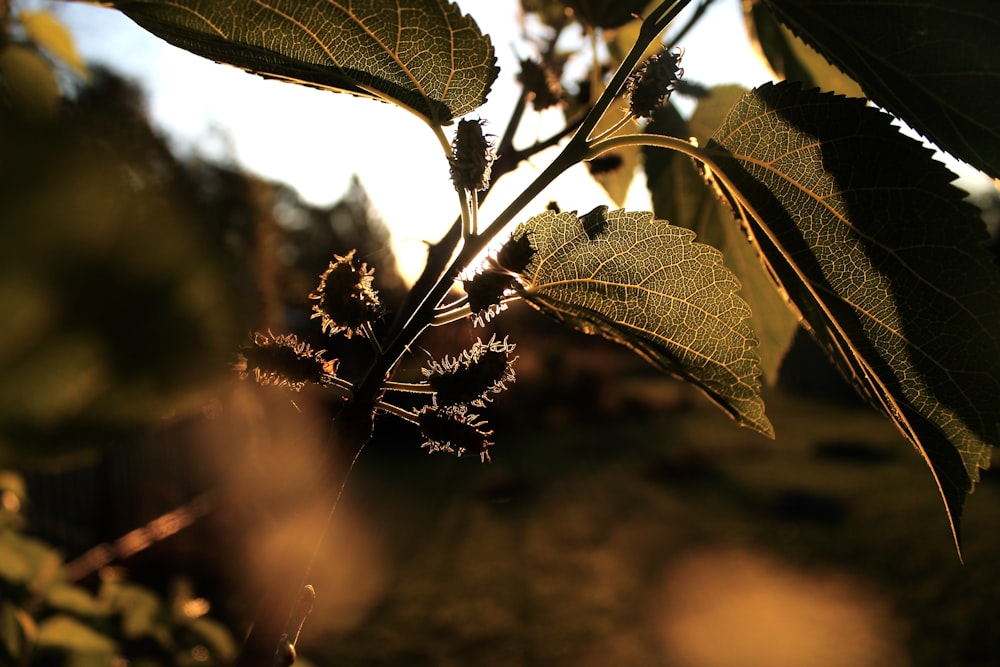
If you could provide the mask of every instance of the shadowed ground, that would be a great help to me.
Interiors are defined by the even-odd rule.
[[[305,653],[321,664],[436,666],[613,665],[701,667],[775,665],[991,665],[1000,660],[1000,645],[991,624],[998,598],[994,569],[1000,549],[996,534],[999,488],[989,473],[966,507],[963,567],[955,552],[940,499],[923,461],[886,421],[864,409],[835,406],[777,395],[767,403],[779,437],[774,443],[736,426],[699,398],[688,400],[665,380],[631,385],[631,393],[673,394],[683,406],[654,416],[569,426],[541,434],[506,437],[500,428],[491,466],[443,457],[366,454],[360,462],[338,525],[325,549],[334,574],[329,586],[317,583],[322,604],[307,624]]]

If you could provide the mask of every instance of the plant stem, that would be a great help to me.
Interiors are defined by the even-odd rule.
[[[427,383],[413,383],[403,382],[387,381],[383,383],[383,389],[387,390],[398,391],[413,393],[433,393],[434,389]],[[381,407],[387,404],[381,403],[377,404]]]
[[[689,141],[667,135],[651,134],[629,134],[611,137],[594,143],[590,145],[586,155],[586,159],[592,159],[602,154],[619,148],[633,146],[647,146],[664,148],[680,152],[707,164],[712,164],[712,160],[703,149]]]
[[[419,423],[417,414],[394,405],[382,401],[378,401],[375,406],[376,409],[392,414],[404,420],[417,425]]]
[[[269,665],[289,622],[292,610],[314,563],[330,518],[338,504],[353,466],[371,437],[375,410],[402,411],[380,401],[387,375],[434,318],[437,306],[447,294],[460,272],[540,193],[568,168],[579,162],[599,147],[609,147],[624,138],[617,137],[591,146],[587,140],[617,95],[648,46],[691,0],[664,0],[643,23],[636,42],[607,86],[556,159],[478,236],[468,236],[458,256],[451,259],[462,238],[462,229],[471,230],[471,212],[463,202],[462,217],[437,245],[431,247],[425,271],[387,335],[382,350],[354,389],[354,395],[342,403],[332,420],[326,460],[322,461],[323,479],[329,488],[339,488],[330,508],[320,493],[314,503],[307,525],[316,525],[320,535],[315,552],[304,562],[298,557],[289,557],[268,582],[263,606],[236,662],[237,667],[265,667]],[[440,127],[432,124],[432,129],[451,159],[450,145]],[[515,110],[511,125],[516,125],[522,112]]]
[[[467,302],[465,302],[450,308],[436,312],[429,326],[440,326],[448,324],[470,316],[472,313],[471,309]]]
[[[434,309],[451,288],[455,278],[514,218],[530,202],[567,169],[584,159],[591,150],[587,139],[625,85],[629,76],[650,44],[691,0],[665,0],[643,22],[637,39],[607,86],[562,151],[510,205],[478,236],[468,240],[450,266],[405,319],[400,331],[384,346],[385,354],[373,365],[355,393],[362,402],[372,401],[377,394],[384,376],[396,363],[401,355],[432,320]]]

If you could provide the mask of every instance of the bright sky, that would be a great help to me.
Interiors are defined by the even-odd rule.
[[[326,205],[342,197],[353,173],[358,175],[377,209],[393,231],[393,241],[405,275],[413,275],[423,266],[424,240],[437,241],[457,215],[457,197],[449,179],[447,163],[437,140],[422,121],[390,105],[266,79],[215,63],[170,46],[140,28],[114,10],[74,3],[59,4],[57,9],[70,26],[85,59],[110,66],[144,84],[154,123],[169,133],[180,149],[211,158],[231,158],[253,173],[291,185],[309,202]],[[739,0],[718,0],[702,22],[705,28],[688,34],[683,64],[688,79],[707,84],[740,82],[752,87],[770,79],[770,75],[749,51],[743,27]],[[493,132],[501,133],[517,93],[514,77],[518,58],[532,53],[518,35],[519,0],[458,0],[463,10],[473,15],[482,30],[491,36],[502,71],[486,105],[471,116],[487,119]],[[551,199],[558,199],[565,208],[585,211],[609,201],[582,168],[561,178],[525,215],[536,213]],[[524,176],[513,175],[491,194],[480,220],[484,220],[547,160],[545,154],[536,157]],[[562,118],[557,111],[545,117],[528,116],[522,124],[523,146],[548,133]],[[636,196],[629,208],[644,207],[644,179],[639,178],[632,189]]]

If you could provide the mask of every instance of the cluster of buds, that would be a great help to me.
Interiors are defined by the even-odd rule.
[[[485,343],[480,340],[456,358],[447,358],[433,362],[423,372],[434,395],[433,404],[424,407],[418,414],[418,423],[425,438],[423,446],[432,452],[445,451],[461,456],[465,452],[478,453],[483,461],[489,460],[488,449],[493,443],[488,439],[492,432],[485,430],[486,421],[470,411],[470,407],[483,408],[493,395],[505,390],[516,379],[512,364],[517,358],[511,356],[515,346],[504,339],[498,341],[495,336]]]
[[[478,339],[474,345],[456,358],[446,358],[431,363],[423,372],[435,396],[435,405],[448,406],[466,404],[482,407],[490,400],[490,396],[499,393],[507,388],[506,383],[515,381],[513,362],[517,359],[510,356],[516,346],[507,342],[506,337],[500,342],[493,336],[486,344]]]
[[[420,446],[432,453],[440,452],[452,453],[459,457],[466,453],[478,454],[483,462],[490,461],[488,448],[495,444],[489,439],[493,432],[485,429],[486,424],[485,420],[480,420],[478,415],[470,413],[465,405],[442,407],[431,405],[423,407],[418,414],[418,423],[426,441]]]
[[[329,384],[336,374],[339,363],[338,359],[326,360],[323,356],[326,350],[313,350],[308,343],[299,341],[295,335],[289,334],[276,336],[270,332],[266,333],[254,332],[250,344],[240,348],[236,367],[242,378],[252,377],[263,386],[285,386],[299,392],[306,384]]]
[[[451,178],[458,190],[472,192],[486,190],[490,185],[492,163],[495,159],[494,144],[490,136],[485,135],[482,128],[484,120],[461,120],[458,124],[452,145],[453,155],[450,161]]]
[[[311,318],[320,318],[322,330],[332,335],[342,333],[349,338],[354,334],[363,334],[366,327],[383,314],[383,309],[377,290],[373,289],[374,273],[364,262],[358,268],[354,263],[355,250],[342,257],[337,255],[320,278],[319,287],[308,297],[316,301]]]
[[[666,102],[677,85],[684,72],[679,65],[684,52],[681,48],[676,47],[650,56],[642,65],[631,74],[627,84],[627,90],[630,100],[630,111],[635,118],[650,118],[656,109]]]
[[[463,287],[467,295],[470,309],[477,324],[483,324],[503,309],[502,300],[518,288],[520,275],[527,269],[536,252],[527,233],[519,230],[508,239],[494,258],[488,259],[484,268],[470,279],[463,281]]]
[[[534,110],[540,111],[559,104],[563,98],[563,89],[558,76],[546,63],[524,58],[520,63],[521,69],[518,78],[531,100]]]
[[[344,384],[336,376],[340,360],[328,360],[323,357],[325,350],[316,350],[293,334],[276,335],[269,333],[253,332],[249,344],[240,348],[235,368],[243,378],[252,378],[264,386],[283,386],[298,391],[308,384]],[[331,335],[343,333],[348,338],[355,334],[364,334],[369,325],[384,312],[377,292],[373,286],[374,272],[365,265],[355,266],[353,250],[342,257],[336,255],[320,278],[319,286],[309,297],[315,300],[312,318],[320,318],[322,331]]]

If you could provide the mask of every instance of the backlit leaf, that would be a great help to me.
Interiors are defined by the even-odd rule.
[[[736,276],[741,284],[740,295],[750,306],[752,313],[750,322],[759,339],[758,348],[764,378],[770,383],[775,382],[782,362],[790,347],[799,325],[798,317],[781,296],[739,224],[734,220],[732,210],[705,184],[702,176],[690,159],[676,152],[647,146],[644,150],[647,182],[656,216],[694,231],[699,242],[714,246],[722,252],[725,264]],[[732,104],[748,91],[736,85],[712,88],[710,97],[700,100],[689,122],[685,123],[672,105],[659,109],[647,128],[647,132],[683,137],[694,136],[703,144],[713,130],[720,126]]]
[[[81,56],[77,50],[72,36],[65,26],[51,11],[21,11],[18,17],[29,38],[38,45],[69,66],[79,75],[86,76],[87,68]]]
[[[893,420],[929,463],[946,504],[957,539],[961,504],[990,459],[990,446],[1000,442],[1000,273],[982,244],[987,236],[976,209],[962,200],[964,193],[950,185],[953,175],[919,143],[898,133],[888,116],[855,99],[801,89],[797,84],[766,85],[749,94],[737,105],[708,148],[718,168],[733,185],[763,254],[817,337],[855,386]]]
[[[327,89],[375,98],[405,106],[435,124],[444,125],[482,105],[497,74],[493,46],[471,17],[462,14],[457,5],[447,0],[276,0],[266,3],[255,0],[114,0],[110,3],[144,28],[171,43],[199,55],[236,66],[258,74]]]
[[[1000,70],[1000,51],[995,43],[1000,30],[1000,11],[995,0],[895,0],[891,2],[871,2],[867,0],[765,0],[781,21],[858,82],[871,99],[912,126],[948,152],[993,176],[1000,177],[1000,96],[995,93]]]
[[[759,392],[760,365],[756,353],[756,338],[747,320],[751,311],[738,296],[739,283],[723,265],[719,251],[694,241],[693,232],[656,219],[648,212],[609,211],[601,206],[585,216],[547,211],[530,219],[516,230],[514,238],[527,234],[536,251],[522,276],[523,298],[540,311],[582,332],[600,335],[631,348],[660,369],[695,384],[738,422],[769,436],[773,434]]]

